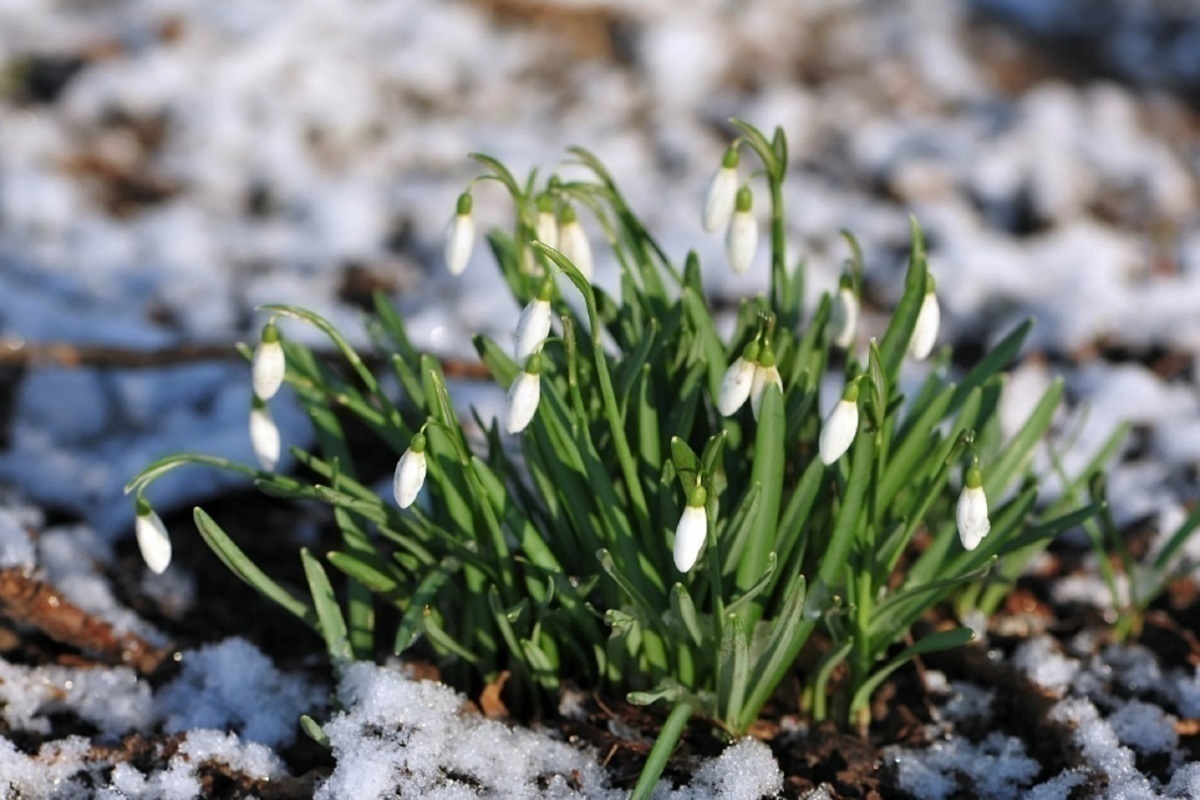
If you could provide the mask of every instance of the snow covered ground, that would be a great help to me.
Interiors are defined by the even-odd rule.
[[[148,0],[142,3],[0,0],[0,355],[11,413],[0,464],[8,501],[0,521],[0,564],[38,569],[76,603],[154,642],[167,639],[112,595],[111,548],[133,531],[124,482],[158,455],[193,449],[248,460],[249,371],[237,361],[204,361],[154,369],[14,362],[46,341],[150,350],[253,338],[261,302],[304,304],[331,319],[360,342],[360,285],[391,288],[420,348],[468,357],[470,332],[502,333],[517,309],[495,307],[498,282],[481,247],[462,279],[450,279],[439,265],[442,231],[457,194],[477,172],[466,153],[489,152],[517,171],[553,168],[571,143],[596,151],[671,254],[698,250],[709,287],[731,297],[766,286],[765,252],[744,276],[725,271],[722,239],[700,231],[698,198],[728,139],[731,115],[787,131],[791,145],[789,247],[809,260],[808,302],[834,286],[844,252],[837,229],[853,229],[867,249],[868,296],[885,308],[898,293],[910,211],[925,225],[950,342],[990,340],[1029,314],[1037,317],[1030,362],[1015,375],[1008,403],[1025,408],[1050,373],[1065,373],[1072,412],[1061,421],[1067,465],[1085,460],[1120,419],[1136,422],[1136,442],[1110,480],[1118,521],[1149,519],[1161,534],[1194,499],[1200,440],[1195,358],[1200,345],[1200,128],[1194,115],[1165,92],[1199,73],[1197,49],[1181,48],[1161,70],[1138,73],[1139,88],[1061,74],[1004,32],[972,20],[979,10],[1026,22],[1041,35],[1070,30],[1072,4],[756,0],[752,2],[443,0]],[[0,738],[0,772],[29,796],[107,791],[109,797],[192,796],[205,758],[220,757],[262,780],[283,774],[275,749],[296,734],[295,715],[321,705],[328,689],[279,672],[249,643],[230,640],[184,654],[181,676],[154,692],[126,668],[88,670],[0,663],[8,730],[46,730],[47,714],[73,713],[113,738],[132,730],[180,732],[183,738],[164,772],[86,760],[83,740],[50,741],[33,757]],[[409,742],[438,726],[530,756],[492,788],[493,796],[568,796],[570,788],[554,782],[535,790],[541,771],[582,771],[589,797],[610,792],[591,757],[529,742],[528,735],[455,716],[455,698],[366,666],[346,676],[349,693],[403,709],[427,701]],[[1151,715],[1123,703],[1064,699],[1060,716],[1088,728],[1111,727],[1111,742],[1081,745],[1096,770],[1122,769],[1138,739],[1175,756],[1170,740],[1122,731],[1157,729]],[[394,771],[399,741],[363,741],[367,709],[351,705],[330,733],[343,760],[324,791],[330,796],[368,796],[364,752]],[[689,796],[757,797],[764,747],[748,746],[699,770]],[[155,484],[151,498],[160,512],[212,496],[230,485],[221,476],[192,471]],[[1178,779],[1163,787],[1108,773],[1127,796],[1197,796],[1200,767],[1179,765]],[[194,580],[185,562],[135,591],[184,607]],[[498,189],[479,186],[476,209],[483,224],[507,224],[509,211]],[[997,757],[1029,758],[1002,742],[954,745],[968,758]],[[274,407],[288,444],[308,437],[297,408]],[[1196,29],[1197,3],[1140,3],[1143,20],[1168,7]],[[1159,697],[1180,697],[1193,675],[1160,675]],[[243,719],[249,690],[276,698],[254,719]],[[597,282],[613,285],[616,266],[599,245]],[[926,759],[920,769],[947,777],[961,764]],[[1053,785],[1038,796],[1064,796],[1074,778],[1060,774]],[[252,677],[233,687],[210,676],[247,671]],[[1200,717],[1193,695],[1168,713]],[[434,762],[406,764],[407,775],[427,775]],[[1150,40],[1127,34],[1116,54]],[[1016,766],[1011,787],[1032,787]]]

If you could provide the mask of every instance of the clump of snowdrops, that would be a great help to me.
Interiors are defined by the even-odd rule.
[[[321,633],[334,665],[422,647],[452,683],[471,689],[509,674],[507,697],[544,703],[568,682],[620,693],[636,704],[663,703],[671,709],[636,794],[645,795],[690,716],[699,715],[732,737],[744,734],[808,645],[817,656],[802,676],[807,713],[865,726],[870,696],[890,674],[917,655],[967,643],[972,629],[943,622],[914,639],[914,626],[937,604],[954,596],[968,612],[998,559],[1024,560],[1056,534],[1093,516],[1099,503],[1041,511],[1030,459],[1062,396],[1055,382],[1016,435],[1004,438],[996,415],[1006,367],[1017,354],[1030,323],[1020,325],[966,372],[953,377],[948,347],[934,355],[940,312],[920,230],[914,221],[902,295],[881,338],[868,340],[858,331],[863,257],[852,235],[840,287],[804,313],[804,265],[785,263],[783,186],[788,160],[786,139],[735,121],[739,133],[715,174],[701,214],[704,229],[725,232],[728,267],[745,271],[758,251],[758,203],[769,210],[770,285],[764,295],[741,302],[731,336],[722,336],[707,302],[699,259],[664,253],[599,161],[582,149],[571,150],[592,179],[519,182],[501,163],[478,155],[484,172],[459,199],[448,233],[446,264],[455,275],[467,268],[476,234],[472,193],[496,181],[515,204],[514,225],[489,234],[490,249],[522,311],[511,340],[474,339],[480,358],[508,398],[503,420],[464,417],[454,403],[438,359],[411,346],[402,320],[382,296],[368,329],[391,380],[375,374],[335,328],[308,310],[276,305],[252,359],[255,397],[250,429],[260,469],[192,453],[159,460],[130,483],[138,498],[138,537],[152,569],[166,568],[170,540],[142,494],[155,478],[180,465],[197,463],[245,473],[266,493],[331,505],[342,543],[329,553],[301,552],[309,592],[283,586],[257,567],[202,509],[194,511],[199,533],[234,572]],[[279,440],[265,403],[286,381],[302,402],[317,432],[317,452],[292,449],[304,475],[278,474]],[[348,414],[398,457],[392,491],[382,496],[363,481],[341,425]],[[592,248],[580,218],[591,218],[620,266],[620,293],[614,296],[592,285]],[[320,328],[343,358],[326,364],[301,344],[281,338],[275,319],[291,317]],[[915,394],[903,396],[899,379],[908,362],[935,359]],[[841,386],[841,400],[824,409],[817,398],[825,380]],[[398,610],[385,630],[376,611],[385,604]],[[740,161],[757,160],[753,175]]]

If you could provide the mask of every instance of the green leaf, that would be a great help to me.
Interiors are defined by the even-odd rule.
[[[395,636],[394,655],[400,655],[412,644],[417,631],[421,629],[424,620],[426,607],[432,600],[446,580],[461,569],[461,564],[456,558],[446,557],[441,560],[437,566],[423,577],[408,602],[407,608],[402,617]]]
[[[353,660],[346,624],[332,587],[322,566],[307,548],[302,548],[300,553],[322,634],[332,663],[338,669]]]
[[[331,744],[328,736],[321,725],[315,721],[312,717],[306,714],[302,714],[299,719],[301,728],[306,735],[315,742],[328,750],[331,749]]]
[[[198,530],[208,546],[236,576],[319,632],[319,621],[316,613],[312,607],[269,577],[245,555],[212,518],[198,506],[194,511],[194,520]]]
[[[880,668],[858,687],[851,701],[851,711],[865,708],[872,694],[890,675],[910,660],[919,655],[952,649],[964,645],[975,636],[970,628],[961,627],[928,635],[902,651],[884,666]]]

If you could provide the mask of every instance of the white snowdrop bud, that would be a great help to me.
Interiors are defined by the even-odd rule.
[[[742,356],[738,357],[727,370],[722,380],[717,401],[718,412],[723,416],[731,416],[741,408],[750,396],[758,366],[757,361],[760,349],[757,342],[751,342],[745,349]]]
[[[913,358],[920,360],[927,358],[932,351],[936,340],[940,324],[940,308],[935,291],[935,284],[932,275],[927,275],[926,290],[909,344],[908,351]]]
[[[394,475],[393,488],[394,497],[399,507],[403,509],[412,505],[424,483],[427,471],[427,464],[425,452],[426,440],[424,433],[417,433],[410,442],[410,446],[403,454],[397,464]]]
[[[534,234],[536,240],[552,248],[558,248],[558,225],[555,213],[553,200],[549,194],[542,194],[537,200],[537,214]]]
[[[852,282],[848,276],[843,275],[836,295],[833,299],[829,321],[829,332],[834,345],[845,350],[850,349],[853,345],[856,337],[860,308],[859,301],[853,289]]]
[[[540,399],[540,354],[535,353],[528,361],[524,369],[513,382],[508,390],[504,424],[507,432],[513,434],[523,431],[531,421],[536,412]]]
[[[702,224],[705,231],[715,232],[727,226],[734,211],[738,188],[738,175],[737,170],[739,159],[738,149],[734,146],[730,146],[725,153],[722,164],[715,173],[707,190],[703,211]]]
[[[750,394],[751,407],[754,419],[758,420],[763,400],[767,386],[774,385],[782,392],[783,388],[780,374],[776,365],[775,355],[769,343],[762,345],[759,357],[759,362],[755,372]]]
[[[736,194],[736,206],[726,234],[726,255],[730,266],[736,273],[744,273],[750,266],[757,250],[758,226],[752,212],[753,197],[749,187],[742,187]]]
[[[456,212],[449,224],[445,249],[445,260],[450,274],[457,276],[464,271],[470,259],[475,240],[475,228],[472,211],[473,199],[469,193],[465,192],[458,197]]]
[[[593,257],[591,247],[587,236],[572,207],[568,205],[563,208],[558,231],[558,249],[579,271],[587,280],[591,281],[593,273]]]
[[[849,448],[857,434],[859,423],[859,412],[857,402],[859,392],[857,382],[851,382],[845,389],[841,398],[827,417],[823,424],[819,439],[818,455],[823,464],[830,465],[837,461]]]
[[[136,501],[136,510],[135,533],[140,552],[148,568],[156,574],[162,574],[167,568],[172,558],[172,546],[168,533],[162,520],[151,508],[147,501],[139,496]]]
[[[965,550],[974,550],[990,530],[987,501],[982,485],[981,471],[978,466],[973,466],[967,471],[963,489],[958,500],[956,510],[956,521],[961,543]]]
[[[249,419],[249,430],[251,443],[254,454],[260,465],[264,470],[269,471],[273,470],[279,461],[281,446],[280,433],[263,400],[255,395],[252,400],[252,407]]]
[[[254,353],[252,363],[252,383],[254,394],[268,401],[277,394],[283,382],[286,369],[285,357],[278,330],[273,322],[268,322],[263,329],[260,342]]]
[[[707,498],[706,490],[698,485],[692,492],[676,528],[673,551],[674,564],[680,572],[688,572],[694,565],[707,537],[707,514],[705,505]]]
[[[553,278],[547,278],[543,283],[537,295],[525,306],[520,315],[514,337],[514,353],[516,360],[520,363],[527,361],[532,354],[540,348],[550,332],[552,317],[552,310],[550,301],[554,287]]]

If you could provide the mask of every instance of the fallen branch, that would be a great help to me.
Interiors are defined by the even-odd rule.
[[[171,648],[156,648],[134,633],[117,633],[111,624],[68,601],[51,585],[32,577],[19,568],[0,569],[0,615],[18,623],[32,625],[54,640],[99,656],[109,662],[128,665],[142,675],[154,674],[171,655]]]

